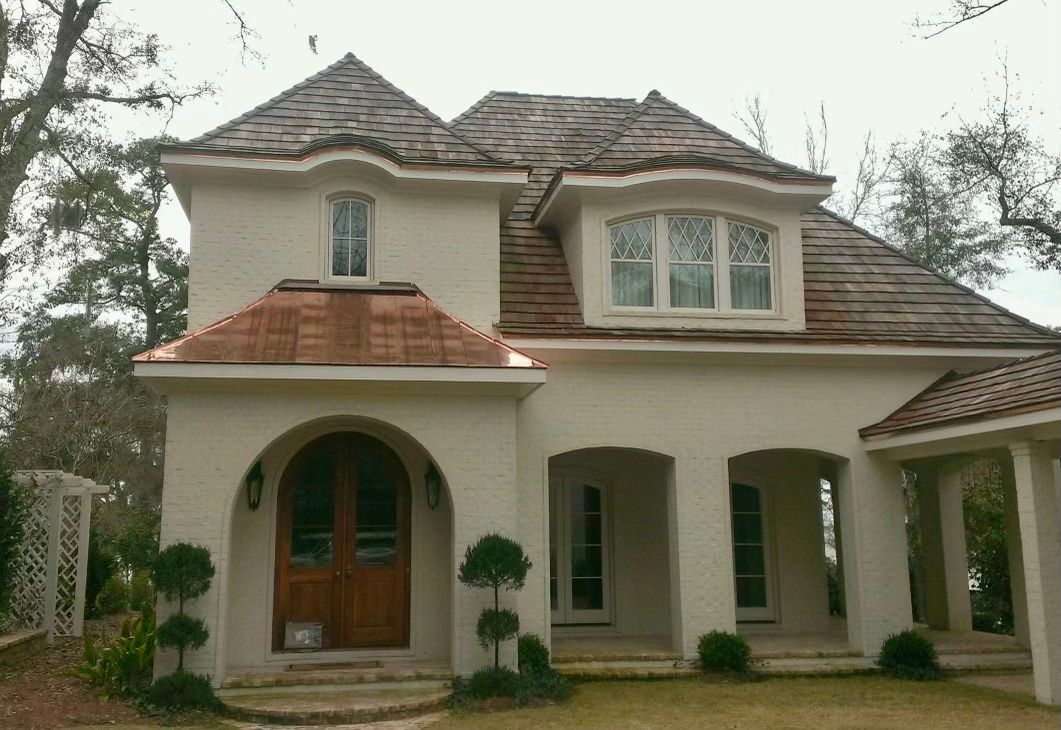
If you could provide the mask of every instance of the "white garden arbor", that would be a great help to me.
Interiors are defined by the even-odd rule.
[[[32,500],[15,577],[12,611],[18,622],[29,628],[46,630],[49,642],[56,635],[82,636],[83,627],[92,496],[109,492],[109,487],[98,485],[92,480],[57,470],[25,470],[13,472],[15,483],[30,490]]]

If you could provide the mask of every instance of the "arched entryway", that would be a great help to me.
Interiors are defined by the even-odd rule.
[[[370,647],[403,647],[409,645],[410,551],[410,478],[399,456],[383,441],[364,433],[345,431],[326,434],[308,443],[292,458],[282,475],[277,496],[273,628],[273,650],[322,649],[352,649]]]

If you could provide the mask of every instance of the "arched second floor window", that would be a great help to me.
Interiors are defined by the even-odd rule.
[[[353,198],[332,200],[330,214],[330,235],[329,276],[334,277],[366,278],[369,276],[372,241],[371,228],[372,211],[371,204],[364,200]]]

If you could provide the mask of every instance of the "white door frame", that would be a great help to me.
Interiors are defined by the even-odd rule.
[[[764,482],[746,473],[730,474],[730,522],[731,538],[734,544],[733,564],[734,572],[734,596],[736,612],[736,621],[741,622],[777,622],[776,582],[777,578],[775,570],[773,529],[769,501],[769,490]],[[733,529],[733,516],[732,487],[737,484],[756,489],[759,494],[764,562],[766,601],[766,607],[742,608],[736,605],[736,588],[735,535]]]
[[[564,470],[550,476],[549,504],[550,542],[555,534],[557,541],[557,610],[551,612],[551,622],[555,625],[610,624],[612,620],[611,511],[611,485],[598,476],[579,470]],[[571,543],[570,494],[572,489],[584,485],[599,489],[601,496],[602,603],[602,609],[572,609],[571,554]],[[550,554],[555,547],[550,543]]]

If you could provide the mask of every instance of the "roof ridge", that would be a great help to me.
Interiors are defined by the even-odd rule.
[[[459,114],[446,125],[451,127],[459,123],[483,107],[488,101],[493,99],[498,92],[491,90],[475,102],[467,109]]]
[[[388,80],[351,52],[348,52],[344,59],[352,62],[379,82],[393,90],[400,98],[410,104],[415,109],[434,122],[462,143],[468,146],[492,160],[500,162],[511,162],[495,155],[476,144],[471,142],[450,128],[448,124],[426,106],[422,104],[402,89]]]
[[[670,99],[657,91],[658,97],[661,102],[686,115],[697,123],[714,132],[731,142],[759,157],[772,163],[810,177],[830,180],[835,182],[836,178],[830,175],[825,175],[807,170],[796,165],[778,159],[752,146],[728,132],[709,122],[693,112]]]
[[[637,102],[636,97],[621,97],[591,96],[568,94],[555,94],[532,92],[511,91],[501,90],[492,90],[490,94],[496,96],[503,95],[507,96],[528,97],[538,97],[560,99],[574,99],[587,100],[610,101]]]
[[[658,90],[652,89],[641,102],[640,102],[599,142],[576,162],[575,167],[590,165],[595,161],[621,137],[635,120],[640,117],[643,113],[660,94]]]
[[[1035,330],[1041,334],[1047,334],[1061,340],[1061,334],[1049,328],[1034,322],[998,304],[985,296],[965,285],[941,273],[929,268],[895,246],[875,234],[819,204],[814,210],[818,211],[849,227],[864,236],[888,249],[894,253],[947,283],[974,297],[1005,315],[1010,317]]]
[[[403,90],[388,80],[351,52],[347,52],[343,57],[328,66],[261,104],[242,114],[188,141],[194,143],[209,142],[211,138],[269,108],[279,102],[287,99],[342,68],[350,66],[356,67],[422,115],[460,143],[491,161],[507,163],[511,162],[492,153],[475,143],[468,140],[451,128],[437,115]]]

